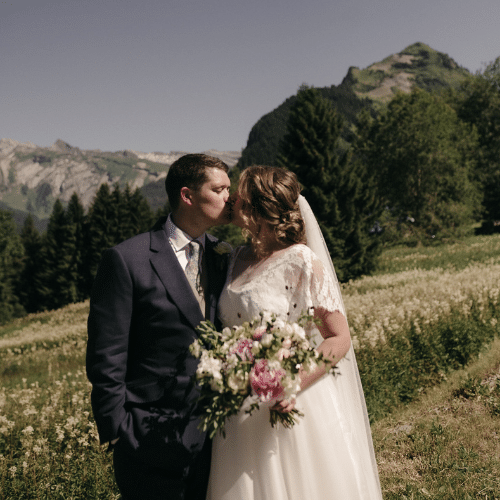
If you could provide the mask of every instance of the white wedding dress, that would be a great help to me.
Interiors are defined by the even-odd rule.
[[[292,429],[272,428],[269,422],[268,404],[253,412],[251,416],[241,411],[226,422],[226,438],[218,434],[213,442],[212,465],[208,496],[210,500],[367,500],[382,498],[367,415],[352,346],[345,358],[338,363],[337,375],[326,375],[298,395],[296,406],[305,415]],[[276,252],[268,258],[249,267],[242,257],[241,247],[235,250],[231,257],[227,281],[219,301],[219,316],[225,326],[233,326],[252,319],[265,310],[272,312],[289,321],[295,321],[302,312],[312,306],[321,307],[329,311],[344,311],[339,289],[324,264],[307,246],[298,244]],[[322,340],[316,329],[316,344]]]

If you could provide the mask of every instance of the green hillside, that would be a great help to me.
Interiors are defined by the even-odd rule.
[[[500,498],[500,302],[500,235],[469,239],[432,249],[392,249],[383,253],[381,273],[343,286],[343,294],[372,425],[373,438],[384,498],[388,500],[432,498],[442,500]],[[30,315],[0,327],[0,499],[118,498],[112,470],[112,456],[100,445],[90,403],[90,386],[85,373],[86,325],[90,304],[86,301],[55,310]]]
[[[356,115],[364,108],[374,113],[388,102],[398,92],[410,92],[412,88],[418,87],[428,91],[457,87],[470,73],[461,67],[446,54],[437,51],[422,43],[418,42],[405,48],[401,53],[391,55],[379,62],[371,65],[365,69],[351,67],[340,85],[318,89],[325,98],[329,99],[337,110],[345,118],[345,125],[342,137],[345,142],[350,142],[352,125],[356,123]],[[275,164],[280,141],[284,137],[290,108],[296,97],[292,96],[276,108],[262,117],[251,129],[246,147],[238,164],[240,168],[253,164]]]

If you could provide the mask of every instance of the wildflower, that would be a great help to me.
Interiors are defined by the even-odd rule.
[[[29,426],[22,430],[22,432],[25,436],[29,436],[33,434],[34,430],[32,426]]]

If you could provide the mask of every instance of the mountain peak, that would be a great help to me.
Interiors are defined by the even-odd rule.
[[[397,92],[409,93],[415,87],[419,87],[429,91],[439,88],[456,87],[470,74],[466,69],[462,68],[446,54],[437,51],[422,42],[416,42],[398,53],[392,54],[381,61],[373,64],[362,70],[356,67],[351,67],[341,85],[351,87],[356,94],[361,98],[365,97],[380,103],[385,103],[391,100]]]
[[[60,139],[58,139],[51,147],[50,149],[57,152],[64,153],[77,152],[80,150],[79,149],[72,146],[64,141]]]

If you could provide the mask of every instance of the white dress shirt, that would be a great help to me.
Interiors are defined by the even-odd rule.
[[[185,271],[188,263],[188,246],[190,242],[195,240],[175,225],[171,219],[171,215],[169,213],[167,220],[167,233],[169,241],[183,270]],[[204,252],[205,248],[205,232],[201,236],[195,239],[201,244]],[[202,258],[199,262],[201,273],[201,268]]]

